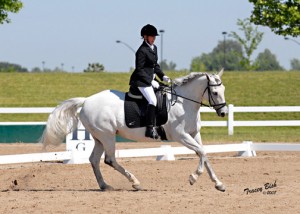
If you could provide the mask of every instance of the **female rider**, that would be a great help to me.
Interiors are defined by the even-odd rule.
[[[146,129],[145,136],[150,138],[157,139],[158,135],[155,126],[155,108],[157,104],[157,100],[153,88],[159,88],[159,83],[155,79],[156,74],[161,81],[170,82],[170,78],[165,75],[157,62],[158,58],[157,53],[157,48],[154,44],[156,36],[159,36],[157,30],[153,25],[147,24],[141,30],[141,35],[144,41],[137,51],[136,54],[135,69],[130,78],[129,86],[130,86],[138,89],[148,102],[146,114]]]

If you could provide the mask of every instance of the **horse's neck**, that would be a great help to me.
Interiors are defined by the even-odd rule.
[[[186,101],[189,102],[190,102],[191,107],[198,109],[200,108],[200,104],[202,102],[203,94],[207,86],[207,81],[205,76],[195,79],[181,86],[176,87],[175,89],[177,94],[182,96],[196,101],[199,102],[199,103],[197,103],[190,101]]]

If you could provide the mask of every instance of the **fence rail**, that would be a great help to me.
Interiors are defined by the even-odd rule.
[[[29,154],[4,155],[0,155],[0,165],[3,164],[28,163],[33,162],[58,161],[62,161],[67,164],[80,164],[89,163],[89,157],[92,151],[93,147],[92,141],[84,143],[80,142],[85,147],[80,147],[76,146],[66,151],[62,152],[37,153]],[[256,156],[256,151],[274,151],[278,152],[283,151],[288,152],[286,151],[299,152],[300,150],[300,144],[294,144],[266,143],[253,143],[250,141],[246,141],[239,144],[210,145],[204,145],[204,149],[206,153],[214,153],[237,152],[237,156],[250,157]],[[195,152],[185,147],[172,147],[169,145],[162,145],[161,147],[153,148],[130,149],[116,150],[115,154],[116,158],[146,157],[156,156],[156,160],[166,160],[170,161],[175,160],[175,155],[186,155],[195,154]],[[102,159],[104,156],[102,154]]]
[[[265,106],[253,107],[255,106],[249,107],[251,106],[245,107],[235,107],[234,105],[230,104],[228,106],[228,133],[229,135],[233,135],[234,131],[234,127],[241,126],[294,126],[300,126],[300,120],[270,120],[248,121],[235,121],[234,118],[234,113],[256,113],[267,112],[265,113],[272,112],[300,112],[300,106]]]
[[[249,126],[249,127],[258,126],[256,127],[263,126],[300,126],[300,120],[266,120],[244,121],[240,121],[234,120],[234,113],[256,113],[267,112],[265,113],[272,112],[300,112],[300,106],[258,106],[260,107],[252,106],[243,107],[241,106],[235,106],[229,103],[228,108],[228,115],[227,120],[221,121],[201,121],[202,126],[207,127],[228,127],[228,134],[233,136],[234,132],[234,127]],[[36,107],[16,108],[12,108],[9,107],[5,108],[0,108],[0,114],[27,114],[44,113],[49,114],[55,109],[52,107]],[[45,122],[0,122],[0,125],[45,125]],[[216,111],[207,107],[202,107],[199,112],[208,113],[212,113]]]

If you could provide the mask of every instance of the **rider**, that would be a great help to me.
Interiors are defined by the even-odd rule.
[[[141,35],[144,41],[137,51],[136,54],[136,60],[135,65],[136,67],[130,78],[129,84],[131,87],[138,88],[139,90],[148,102],[146,114],[146,129],[145,136],[156,139],[159,137],[155,128],[155,108],[157,104],[157,100],[153,88],[159,88],[159,83],[155,79],[156,74],[161,80],[166,82],[170,82],[170,78],[164,74],[157,62],[158,58],[157,53],[157,48],[154,44],[155,38],[159,35],[156,28],[152,25],[148,24],[141,29]]]

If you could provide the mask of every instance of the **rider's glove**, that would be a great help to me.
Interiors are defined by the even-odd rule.
[[[160,86],[158,82],[154,80],[153,79],[151,83],[154,88],[158,89]]]
[[[171,82],[171,79],[167,76],[163,76],[163,81],[169,83]]]

